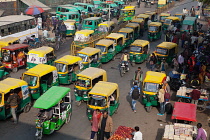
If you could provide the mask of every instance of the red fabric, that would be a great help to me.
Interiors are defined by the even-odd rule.
[[[191,92],[191,98],[194,100],[198,100],[200,98],[201,92],[199,90],[195,89]]]
[[[194,104],[189,103],[175,102],[174,107],[173,113],[171,119],[183,120],[196,122],[197,121],[196,118],[196,105]]]

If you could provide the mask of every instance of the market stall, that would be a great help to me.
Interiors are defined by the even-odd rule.
[[[134,131],[134,129],[130,127],[123,126],[119,126],[112,136],[111,136],[109,140],[126,140],[132,138],[132,134]]]

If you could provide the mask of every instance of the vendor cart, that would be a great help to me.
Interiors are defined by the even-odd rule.
[[[119,126],[112,136],[108,139],[111,140],[122,140],[131,139],[132,137],[132,135],[134,131],[134,129],[130,127],[123,126]]]

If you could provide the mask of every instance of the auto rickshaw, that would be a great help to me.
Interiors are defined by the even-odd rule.
[[[118,84],[116,83],[109,82],[99,81],[92,89],[89,93],[88,96],[89,100],[87,105],[87,115],[89,120],[92,120],[93,111],[97,109],[98,109],[101,111],[108,111],[110,116],[111,116],[115,113],[117,113],[118,108],[120,104],[119,101],[119,94],[120,96]]]
[[[158,22],[152,22],[149,24],[148,35],[148,40],[151,41],[158,39],[161,39],[162,33],[162,23]]]
[[[123,34],[125,38],[125,42],[124,45],[125,47],[129,47],[129,46],[134,40],[134,30],[130,28],[121,28],[118,32],[119,34]]]
[[[100,40],[96,43],[95,48],[100,49],[102,54],[102,56],[100,60],[101,60],[101,63],[105,63],[111,61],[109,60],[114,60],[116,54],[116,50],[115,48],[114,41],[112,40],[106,39],[102,39]]]
[[[69,36],[74,36],[76,31],[76,21],[74,20],[65,20],[64,23],[66,26],[67,30],[66,31],[66,35]]]
[[[70,84],[75,81],[77,80],[77,76],[76,75],[83,69],[82,58],[77,56],[67,55],[64,56],[54,62],[55,65],[58,71],[58,76],[60,85],[61,84]]]
[[[166,17],[168,17],[172,14],[166,13],[161,13],[159,16],[159,22],[164,23]]]
[[[107,21],[100,23],[98,26],[98,31],[101,32],[109,32],[109,33],[114,29],[116,25],[114,21]]]
[[[141,27],[142,22],[144,26],[144,20],[143,19],[139,19],[135,18],[136,19],[133,19],[129,22],[132,23],[136,23],[140,25]]]
[[[56,67],[44,64],[39,64],[34,67],[23,73],[21,79],[27,82],[29,86],[30,94],[31,92],[32,99],[37,99],[49,89],[50,87],[59,85],[58,76],[57,70]]]
[[[130,28],[134,30],[134,39],[135,39],[139,38],[140,34],[140,25],[136,23],[129,23],[124,27],[126,28]]]
[[[107,81],[107,74],[105,70],[98,68],[91,67],[84,70],[78,74],[77,75],[78,78],[75,84],[75,86],[74,90],[76,103],[78,106],[80,105],[82,101],[87,101],[89,100],[88,95],[89,92],[95,85],[97,83],[100,81]]]
[[[181,22],[185,19],[185,14],[181,12],[177,12],[173,15],[179,18]]]
[[[28,49],[29,45],[27,44],[12,44],[14,45],[10,45],[2,48],[1,50],[2,56],[2,60],[3,58],[2,64],[5,68],[10,69],[14,72],[17,72],[19,67],[23,67],[26,66],[27,57],[26,54],[28,53]]]
[[[101,50],[96,48],[87,47],[77,52],[77,56],[81,57],[83,61],[84,70],[85,69],[91,67],[101,67],[101,61],[100,63],[101,55]]]
[[[91,18],[87,18],[83,20],[82,29],[93,30],[97,29],[99,24],[103,22],[101,21],[103,21],[101,17],[89,17]]]
[[[105,8],[109,9],[110,7],[110,12],[113,14],[110,16],[116,17],[119,12],[119,8],[117,4],[116,3],[112,3],[102,2],[101,5],[104,9]]]
[[[156,12],[146,11],[144,14],[151,16],[149,18],[152,22],[156,22],[157,20],[157,13]]]
[[[59,130],[62,126],[65,123],[69,123],[71,119],[72,111],[71,99],[70,88],[65,87],[53,86],[35,102],[33,107],[38,109],[39,111],[38,115],[37,113],[36,126],[36,130],[35,137],[40,140],[43,136],[43,134],[48,134],[46,135],[52,134],[55,130]]]
[[[51,47],[44,46],[42,47],[30,50],[28,53],[27,60],[27,69],[28,69],[32,68],[38,64],[44,64],[53,65],[53,63],[56,58],[56,57],[54,53],[54,49]]]
[[[142,92],[143,90],[142,102],[145,106],[146,111],[149,112],[151,111],[152,107],[153,106],[157,106],[159,105],[157,93],[159,92],[159,85],[163,85],[163,83],[166,79],[166,74],[164,73],[157,72],[151,71],[147,71],[146,74],[145,79],[143,81],[142,90],[143,88]]]
[[[179,25],[180,23],[181,25],[180,20],[178,17],[172,16],[168,16],[170,17],[166,17],[164,22],[163,25],[163,31],[167,30],[170,25],[176,25],[178,23]]]
[[[12,116],[10,109],[11,109],[9,103],[8,105],[7,101],[9,97],[11,92],[13,92],[14,89],[14,93],[17,93],[19,97],[18,107],[17,108],[17,112],[22,112],[22,111],[26,113],[29,112],[29,111],[31,107],[31,97],[28,89],[28,85],[25,81],[18,79],[12,78],[8,78],[1,81],[0,82],[0,116],[0,120],[4,120],[11,116]]]
[[[135,16],[135,6],[125,6],[124,9],[121,9],[121,16],[123,17],[123,21],[128,21],[132,20]]]
[[[81,18],[81,14],[79,12],[75,12],[71,11],[72,12],[62,12],[58,14],[56,14],[56,17],[60,20],[66,21],[67,20],[75,20],[77,24],[79,23]]]
[[[114,42],[116,53],[117,53],[121,52],[124,48],[125,47],[124,42],[125,44],[125,38],[123,34],[116,33],[113,33],[109,34],[107,37],[106,35],[106,39],[113,40]]]
[[[183,31],[190,32],[188,31],[193,32],[195,30],[197,30],[197,18],[195,17],[186,17],[183,22],[181,30],[181,32],[185,32]]]
[[[1,48],[7,46],[14,44],[18,44],[20,41],[18,37],[8,37],[0,39],[0,50],[1,52]],[[2,58],[2,54],[0,52],[0,58]]]
[[[158,45],[157,46],[155,52],[154,52],[158,59],[158,62],[157,62],[159,65],[164,58],[168,64],[171,64],[174,57],[178,52],[178,45],[176,43],[168,42],[163,42]]]
[[[130,51],[129,56],[130,54],[130,60],[133,67],[135,64],[136,63],[141,63],[145,61],[149,56],[149,54],[150,46],[149,41],[143,40],[138,40],[140,39],[136,40],[130,45]]]
[[[85,42],[89,41],[89,40],[94,34],[94,30],[81,30],[76,32],[74,37],[74,41],[79,42]]]
[[[7,70],[4,66],[0,66],[0,80],[6,79],[6,78],[10,76],[9,74],[9,70],[8,72]]]
[[[147,30],[148,28],[148,21],[150,16],[145,14],[140,14],[135,18],[139,19],[143,19],[144,21],[144,29]]]

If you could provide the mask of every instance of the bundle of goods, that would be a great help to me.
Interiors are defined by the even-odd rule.
[[[110,138],[109,140],[126,140],[132,138],[132,134],[134,131],[134,129],[130,127],[123,126],[119,126],[115,132]]]
[[[195,126],[190,125],[186,124],[175,123],[174,125],[167,125],[166,124],[164,133],[163,138],[162,140],[193,140],[193,136],[197,134],[197,127]]]
[[[189,93],[193,90],[190,90],[190,89],[183,86],[182,88],[181,86],[177,92],[177,95],[184,96],[186,96],[186,93]]]

